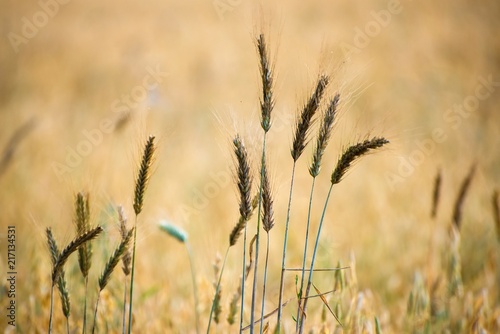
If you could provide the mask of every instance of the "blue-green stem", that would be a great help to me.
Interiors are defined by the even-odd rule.
[[[320,221],[314,247],[311,263],[308,280],[306,291],[304,299],[303,310],[303,314],[305,314],[307,309],[307,304],[313,277],[315,261],[319,244],[319,241],[322,228],[329,200],[333,186],[333,182],[329,189],[328,194],[326,198],[325,203]],[[300,329],[299,334],[302,334],[303,332],[305,320],[304,316],[302,314],[300,325]]]
[[[264,132],[261,165],[259,196],[257,227],[255,246],[254,276],[253,280],[252,295],[251,309],[250,326],[250,334],[254,334],[255,313],[257,282],[258,264],[259,254],[260,232],[261,214],[262,198],[263,178],[265,158],[266,146],[266,136],[267,132]]]
[[[247,228],[246,223],[244,228],[243,245],[243,260],[242,269],[241,290],[241,295],[240,316],[240,333],[242,332],[243,326],[244,312],[245,292],[246,270],[246,256],[247,234]]]
[[[288,204],[286,221],[285,226],[284,242],[283,249],[282,262],[280,282],[279,299],[278,311],[277,320],[277,328],[276,332],[279,334],[281,331],[281,323],[283,302],[284,284],[284,277],[286,266],[286,255],[288,235],[290,216],[291,207],[293,191],[294,179],[295,172],[296,162],[294,161],[292,169],[291,183]]]
[[[135,216],[134,232],[134,236],[133,253],[132,260],[131,281],[130,285],[129,302],[129,313],[128,330],[128,334],[131,334],[132,329],[132,325],[133,296],[134,280],[135,266],[136,250],[137,232],[137,213]]]
[[[299,294],[298,306],[296,318],[297,319],[296,326],[296,331],[298,331],[300,324],[301,318],[302,318],[300,310],[301,310],[301,305],[303,300],[302,298],[304,282],[306,265],[307,258],[308,240],[309,232],[310,228],[311,216],[313,196],[314,189],[316,177],[313,178],[310,195],[307,222],[305,238],[305,243],[303,257],[303,261],[301,274],[301,278]]]
[[[267,275],[268,269],[269,247],[270,249],[270,239],[269,232],[267,232],[267,238],[265,262],[264,272],[263,291],[262,300],[260,322],[260,334],[263,334],[263,329],[265,304],[266,290]]]

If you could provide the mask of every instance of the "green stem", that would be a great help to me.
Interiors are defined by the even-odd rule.
[[[54,297],[53,299],[54,291],[54,286],[53,283],[51,288],[50,303],[50,309],[49,324],[49,328],[48,333],[51,334],[52,332],[53,314],[53,305]]]
[[[261,313],[260,320],[261,318],[260,325],[260,334],[263,334],[263,324],[265,305],[266,290],[266,286],[268,267],[269,250],[270,246],[270,239],[269,232],[267,232],[267,237],[266,252],[265,261],[264,274],[263,289],[262,302]]]
[[[303,257],[302,269],[301,274],[301,278],[299,294],[298,306],[296,318],[297,319],[296,326],[296,331],[298,331],[300,324],[302,316],[301,311],[300,313],[302,302],[302,295],[304,283],[306,264],[307,259],[308,239],[310,227],[313,196],[316,177],[313,178],[310,195],[307,222],[305,238],[305,243]]]
[[[285,229],[283,250],[282,261],[281,274],[280,281],[279,300],[277,320],[277,328],[276,332],[279,334],[281,331],[281,323],[283,302],[284,284],[284,277],[286,265],[286,255],[288,235],[290,216],[291,207],[293,191],[294,179],[295,172],[296,162],[294,161],[292,169],[291,183],[288,203],[286,223],[285,224]]]
[[[328,192],[320,221],[317,234],[313,253],[311,263],[306,291],[303,307],[303,313],[305,314],[306,312],[308,299],[313,277],[315,261],[317,253],[319,242],[321,232],[326,212],[327,207],[333,186],[333,182],[330,187]],[[300,325],[300,329],[299,334],[303,334],[305,319],[303,316]]]
[[[98,293],[96,303],[94,314],[94,317],[92,330],[92,334],[96,333],[95,332],[96,327],[97,319],[98,306],[100,298],[100,294],[102,290],[101,289]]]
[[[260,179],[258,212],[257,227],[255,246],[255,252],[254,275],[252,291],[251,316],[250,323],[250,334],[254,333],[255,314],[256,296],[257,284],[258,262],[259,255],[260,233],[261,214],[262,198],[263,178],[265,158],[266,138],[267,132],[264,132],[263,145],[262,154]]]
[[[135,268],[136,249],[137,233],[137,213],[135,217],[134,232],[134,238],[133,251],[132,262],[131,281],[130,285],[129,302],[129,313],[128,330],[128,334],[131,334],[132,328],[132,321],[133,299],[134,278]]]
[[[84,308],[83,323],[82,334],[85,334],[86,332],[87,311],[87,301],[88,283],[88,276],[86,276],[85,279],[85,289],[84,304]]]
[[[220,286],[223,273],[227,258],[229,252],[230,246],[228,246],[228,247],[225,254],[222,266],[220,272],[215,292],[214,297],[212,304],[209,318],[209,322],[207,328],[207,334],[209,334],[210,329],[214,310],[215,310],[215,302],[220,289]]]
[[[242,331],[243,326],[244,310],[245,292],[246,270],[246,256],[247,234],[247,228],[246,223],[244,228],[243,245],[243,261],[242,270],[241,291],[241,295],[240,316],[240,334]]]
[[[195,322],[196,320],[196,333],[199,334],[199,317],[198,304],[199,306],[198,299],[198,295],[196,281],[195,269],[193,261],[192,251],[189,243],[187,242],[186,241],[186,246],[188,254],[190,264],[191,268],[191,272],[193,288],[194,298]]]
[[[70,334],[69,321],[69,317],[66,317],[66,324],[67,334]]]

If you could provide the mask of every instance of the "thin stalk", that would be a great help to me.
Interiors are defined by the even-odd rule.
[[[287,212],[287,216],[285,226],[284,242],[283,249],[282,262],[280,282],[279,298],[279,302],[277,320],[277,328],[276,332],[280,334],[281,328],[282,308],[283,303],[284,281],[284,277],[286,265],[286,255],[288,235],[290,216],[291,207],[293,191],[294,179],[295,173],[296,161],[294,161],[292,169],[292,173],[291,180],[289,196]]]
[[[195,322],[196,320],[196,333],[198,334],[200,333],[199,328],[199,315],[198,306],[199,304],[198,299],[198,295],[196,282],[195,269],[193,261],[192,251],[189,243],[187,242],[186,241],[186,246],[188,254],[190,264],[191,268],[191,272],[193,288],[194,298]]]
[[[130,286],[129,301],[129,313],[128,330],[128,334],[131,334],[132,328],[132,321],[133,299],[134,278],[135,268],[136,249],[137,231],[137,214],[135,215],[134,232],[134,237],[133,252],[132,259],[131,280]]]
[[[67,317],[66,320],[66,324],[67,334],[70,334],[69,321],[69,317]]]
[[[126,305],[127,297],[127,277],[125,277],[124,288],[124,294],[123,311],[122,330],[122,334],[126,334],[126,319],[127,309]]]
[[[240,316],[240,333],[242,332],[243,326],[244,311],[245,293],[246,270],[246,256],[247,234],[247,228],[246,223],[244,228],[243,245],[243,261],[242,270],[241,291],[241,295]]]
[[[266,249],[265,264],[264,273],[263,292],[262,299],[261,314],[260,319],[264,319],[265,300],[266,294],[266,284],[267,280],[268,264],[269,253],[270,243],[270,236],[268,231],[267,234],[267,240]],[[261,320],[260,325],[260,334],[263,334],[263,323]]]
[[[225,254],[222,266],[220,272],[213,301],[212,304],[209,318],[209,322],[207,328],[207,334],[209,334],[213,315],[213,313],[215,309],[215,302],[220,289],[220,286],[223,273],[230,247],[229,245],[228,247]]]
[[[311,216],[313,196],[314,189],[316,177],[313,178],[310,195],[307,222],[305,238],[305,243],[303,256],[303,260],[300,285],[298,306],[296,318],[297,319],[296,326],[296,331],[298,331],[300,325],[301,313],[300,313],[302,302],[302,295],[304,283],[307,255],[308,243],[308,239],[310,227]]]
[[[87,311],[87,301],[88,283],[88,276],[86,276],[85,279],[85,287],[84,306],[84,314],[83,323],[82,334],[84,334],[86,333],[86,329]]]
[[[264,132],[263,145],[262,153],[261,166],[259,194],[258,216],[257,223],[257,228],[255,246],[255,252],[254,275],[252,291],[251,316],[250,323],[250,334],[253,334],[254,329],[255,313],[257,282],[258,263],[259,253],[260,234],[261,216],[262,198],[263,178],[265,158],[266,138],[267,132]]]
[[[51,288],[50,303],[50,309],[49,324],[49,328],[48,333],[51,334],[52,332],[53,314],[53,305],[54,297],[53,299],[54,291],[54,285],[53,283]]]
[[[93,322],[92,333],[93,334],[95,333],[96,325],[96,323],[98,308],[100,298],[100,294],[102,290],[101,289],[98,293],[96,303],[94,314],[94,318]]]
[[[326,198],[325,203],[320,221],[317,234],[313,253],[311,263],[306,291],[303,307],[303,313],[304,315],[306,312],[308,299],[313,277],[315,261],[321,232],[329,200],[334,183],[332,183],[329,189],[328,194]],[[303,315],[302,315],[300,323],[300,329],[299,334],[303,334],[304,324],[305,320]]]

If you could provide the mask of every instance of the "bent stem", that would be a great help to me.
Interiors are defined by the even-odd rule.
[[[298,305],[296,319],[297,319],[296,326],[296,331],[298,331],[300,324],[302,316],[300,312],[302,303],[302,295],[304,283],[307,255],[308,243],[308,239],[310,227],[311,216],[313,196],[314,189],[316,177],[313,178],[310,195],[308,213],[307,224],[306,228],[305,241],[302,266],[300,287],[298,299]]]
[[[284,243],[283,248],[282,262],[280,282],[279,298],[279,302],[277,320],[277,327],[276,332],[280,334],[281,328],[281,323],[283,302],[284,282],[284,276],[285,272],[287,243],[289,226],[291,207],[293,191],[294,181],[296,162],[294,161],[292,169],[291,183],[290,188],[288,204],[286,221],[285,226]]]
[[[213,315],[213,313],[215,309],[216,299],[219,292],[220,288],[221,281],[225,266],[230,247],[229,245],[228,247],[225,254],[222,266],[220,272],[215,292],[213,300],[209,317],[209,320],[207,328],[207,334],[209,334]]]
[[[306,291],[304,299],[302,315],[300,323],[300,329],[299,334],[303,334],[304,324],[305,320],[304,315],[306,312],[308,299],[313,277],[315,261],[321,232],[329,200],[333,186],[333,182],[330,187],[326,198],[325,203],[320,221],[314,247],[311,263],[308,280]]]

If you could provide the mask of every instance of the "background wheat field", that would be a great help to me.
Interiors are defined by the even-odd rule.
[[[239,215],[231,140],[238,132],[246,143],[254,175],[258,175],[261,144],[259,99],[261,88],[255,39],[262,31],[267,37],[275,72],[275,108],[268,138],[269,168],[274,198],[275,226],[272,232],[266,308],[278,308],[281,255],[292,161],[290,150],[296,116],[322,72],[332,76],[326,95],[341,94],[340,111],[316,186],[312,225],[316,227],[330,182],[329,176],[343,148],[369,136],[385,136],[391,143],[358,163],[333,191],[319,245],[318,268],[349,266],[340,277],[333,272],[316,272],[314,284],[322,291],[337,290],[324,296],[344,324],[342,329],[318,297],[310,301],[305,331],[316,333],[420,333],[500,333],[500,227],[495,220],[492,196],[500,186],[500,20],[500,3],[494,0],[470,1],[274,1],[262,4],[251,1],[76,1],[0,1],[0,230],[1,328],[6,333],[44,333],[48,330],[51,262],[44,229],[50,226],[61,246],[74,239],[74,199],[77,191],[89,192],[91,224],[104,226],[104,233],[95,240],[88,295],[90,306],[95,302],[98,277],[106,260],[120,240],[116,209],[120,203],[132,223],[135,179],[145,140],[150,133],[156,135],[158,147],[138,229],[134,308],[134,333],[195,333],[190,266],[185,246],[157,228],[163,219],[187,231],[196,270],[201,329],[206,331],[214,290],[214,261],[225,251],[230,233]],[[291,219],[287,267],[300,267],[311,181],[308,171],[312,150],[309,145],[298,163]],[[99,328],[101,333],[121,333],[123,272],[116,270],[101,298]],[[229,254],[222,282],[221,320],[210,329],[212,333],[238,333],[238,325],[227,324],[228,305],[237,288],[241,270],[241,242]],[[76,256],[71,256],[65,268],[72,305],[70,332],[81,333],[84,290]],[[16,226],[16,329],[8,325],[7,226]],[[453,208],[463,180],[475,164],[475,172],[461,208],[460,242],[453,244]],[[285,333],[293,333],[296,301],[295,273],[286,273],[285,299],[293,299],[284,309]],[[463,292],[450,296],[449,262],[459,254]],[[54,304],[54,333],[67,330],[58,294]],[[442,179],[436,216],[431,218],[433,188],[438,170]],[[271,316],[269,333],[275,328],[276,318]],[[247,227],[255,234],[255,220]]]

